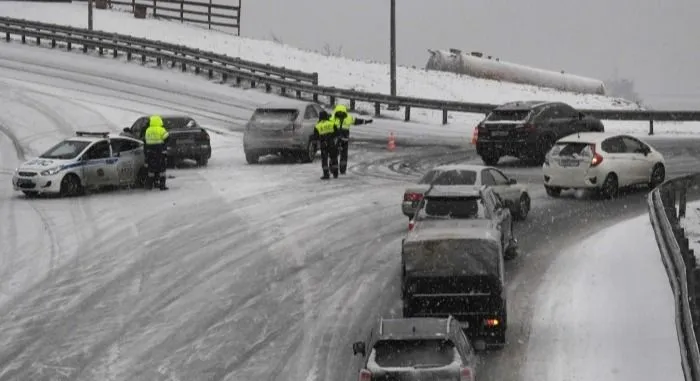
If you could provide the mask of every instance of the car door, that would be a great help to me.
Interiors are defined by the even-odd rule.
[[[129,136],[136,139],[142,139],[145,132],[145,130],[148,126],[149,122],[149,117],[141,117],[135,121],[129,130]]]
[[[135,141],[127,139],[112,138],[110,142],[112,149],[112,156],[116,158],[117,173],[116,180],[114,185],[129,185],[134,183],[139,170],[143,166],[144,156],[142,145]]]
[[[646,183],[649,181],[654,163],[648,154],[650,151],[649,147],[645,144],[637,139],[630,136],[622,136],[621,138],[625,145],[625,153],[629,156],[632,169],[631,171],[634,177],[633,180],[636,183]]]
[[[110,144],[107,140],[102,140],[95,143],[85,152],[81,158],[83,162],[83,175],[87,186],[94,187],[111,184],[117,181],[117,158],[112,156]]]
[[[481,185],[492,187],[496,185],[495,180],[492,175],[487,169],[483,169],[480,174],[481,182],[480,186]]]
[[[503,200],[509,203],[513,203],[517,204],[520,196],[520,191],[509,183],[509,178],[501,172],[493,168],[487,169],[487,170],[493,179],[495,184],[492,188]]]
[[[601,142],[601,149],[606,153],[603,164],[611,171],[614,171],[617,176],[619,186],[626,186],[634,183],[636,175],[633,172],[635,166],[632,155],[627,153],[626,146],[621,136],[613,136]]]

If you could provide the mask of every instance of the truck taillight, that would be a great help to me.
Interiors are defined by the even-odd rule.
[[[423,193],[407,192],[404,195],[404,201],[410,201],[414,202],[417,201],[421,201],[423,198]]]
[[[460,381],[474,381],[474,373],[472,368],[468,367],[464,367],[460,369]]]
[[[495,327],[499,325],[500,323],[499,319],[493,318],[489,319],[487,319],[484,321],[484,325],[488,327]]]
[[[359,374],[359,376],[358,381],[371,381],[372,377],[372,373],[368,370],[366,369],[362,369]]]

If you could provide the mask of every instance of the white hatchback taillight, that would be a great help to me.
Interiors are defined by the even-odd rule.
[[[464,367],[460,369],[460,381],[474,381],[474,372],[472,368],[470,367]]]
[[[370,371],[366,369],[362,369],[359,374],[359,381],[371,381],[372,375],[372,374]]]

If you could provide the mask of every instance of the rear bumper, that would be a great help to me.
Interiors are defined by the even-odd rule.
[[[507,155],[519,156],[525,154],[536,153],[537,149],[536,140],[532,139],[519,139],[499,140],[487,138],[478,138],[476,146],[478,155],[482,155],[488,153],[497,152],[500,156]]]
[[[543,177],[544,185],[550,187],[564,188],[581,189],[591,189],[600,187],[603,179],[600,171],[596,169],[578,172],[565,170],[548,166],[543,166]]]
[[[308,139],[304,140],[299,137],[271,138],[265,137],[256,137],[244,136],[244,140],[243,143],[245,151],[266,152],[274,153],[275,152],[289,150],[297,150],[299,151],[307,149]]]
[[[211,146],[207,144],[197,144],[191,145],[179,146],[175,145],[167,147],[167,154],[168,158],[196,158],[204,156],[204,157],[209,158],[211,157]]]

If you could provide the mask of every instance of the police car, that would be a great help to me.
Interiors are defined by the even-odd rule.
[[[86,190],[110,186],[142,186],[147,174],[144,165],[144,147],[141,141],[123,136],[114,136],[109,133],[76,132],[76,136],[64,140],[54,146],[37,158],[26,162],[16,169],[12,181],[14,189],[30,196],[41,194],[58,194],[62,196],[73,196],[83,194]]]

